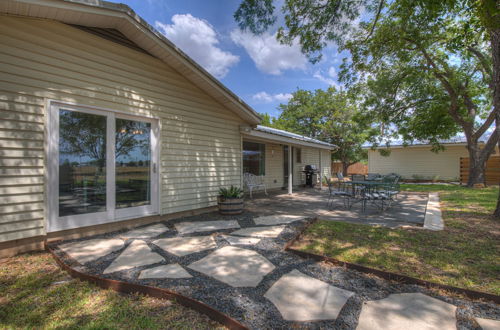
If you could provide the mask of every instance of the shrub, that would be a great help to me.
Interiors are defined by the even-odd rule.
[[[232,187],[228,188],[223,187],[219,189],[219,195],[220,197],[225,199],[232,198],[242,198],[243,196],[243,190],[240,188],[232,185],[230,186]]]

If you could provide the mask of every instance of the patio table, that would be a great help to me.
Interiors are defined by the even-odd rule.
[[[390,183],[385,182],[381,180],[360,180],[358,181],[345,181],[346,184],[348,184],[352,185],[352,191],[351,198],[355,199],[356,201],[349,205],[351,206],[355,204],[364,200],[364,194],[368,191],[372,190],[377,187],[384,186],[390,186]],[[356,186],[361,186],[361,189],[356,190]],[[384,209],[382,206],[382,211],[384,211]]]

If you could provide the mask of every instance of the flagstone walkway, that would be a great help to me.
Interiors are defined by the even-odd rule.
[[[107,278],[169,289],[205,303],[254,329],[273,328],[380,329],[478,329],[479,325],[486,329],[500,329],[500,307],[492,303],[479,302],[439,295],[419,286],[398,284],[354,271],[320,264],[310,260],[305,260],[283,250],[284,245],[302,229],[307,219],[302,216],[286,215],[259,217],[246,214],[222,220],[216,213],[151,225],[124,232],[117,232],[86,239],[65,242],[57,246],[56,253],[68,264],[79,271]]]

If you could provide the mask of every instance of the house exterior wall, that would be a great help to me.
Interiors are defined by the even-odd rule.
[[[389,157],[381,156],[378,150],[368,150],[368,163],[369,173],[375,173],[386,174],[394,172],[400,174],[403,178],[412,179],[413,174],[429,179],[438,176],[439,179],[448,180],[458,180],[460,173],[460,157],[468,157],[468,153],[465,146],[447,146],[445,150],[436,154],[432,152],[428,146],[415,146],[403,148],[392,148]]]
[[[265,144],[265,181],[267,189],[275,189],[282,188],[286,185],[284,181],[284,145],[271,142],[267,142],[249,137],[244,137],[244,141],[250,141]],[[320,151],[323,175],[330,176],[331,151],[317,148],[294,145],[292,146],[296,149],[300,147],[302,154],[301,162],[297,162],[297,157],[295,153],[292,160],[294,168],[293,175],[293,184],[297,186],[305,183],[305,177],[302,171],[304,166],[308,164],[316,165],[319,170]]]
[[[160,60],[58,22],[0,15],[0,226],[0,242],[45,235],[45,156],[46,139],[45,134],[46,106],[49,99],[159,118],[161,131],[160,178],[160,212],[164,214],[196,209],[215,205],[217,192],[221,185],[240,185],[241,161],[241,143],[239,128],[243,121]]]
[[[331,157],[331,151],[317,148],[307,147],[300,147],[302,151],[302,163],[295,163],[294,174],[294,185],[300,185],[305,183],[305,175],[301,172],[305,165],[316,165],[317,169],[320,170],[320,157],[321,159],[322,169],[322,173],[321,177],[325,176],[330,177]]]

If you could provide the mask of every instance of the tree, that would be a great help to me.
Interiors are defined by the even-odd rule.
[[[485,34],[467,32],[471,19],[466,18],[467,13],[461,8],[433,17],[426,11],[419,11],[399,3],[386,7],[386,15],[380,17],[369,41],[362,43],[369,27],[354,34],[353,38],[344,45],[352,53],[352,64],[345,67],[344,73],[361,76],[365,75],[371,92],[368,96],[372,109],[384,122],[396,125],[399,134],[406,140],[419,139],[429,139],[436,149],[440,148],[439,139],[449,137],[459,132],[465,134],[470,161],[468,186],[485,182],[485,164],[497,144],[499,137],[496,130],[489,138],[484,147],[480,148],[479,140],[494,123],[496,114],[492,105],[491,85],[489,46],[484,41]],[[347,74],[343,77],[353,79]]]
[[[275,118],[266,113],[259,113],[259,114],[261,118],[261,125],[269,127],[273,127],[273,122],[275,119]]]
[[[353,90],[345,91],[337,91],[333,86],[326,90],[319,89],[314,91],[300,90],[295,91],[287,104],[280,104],[281,114],[273,123],[273,127],[284,129],[295,133],[320,139],[328,142],[337,146],[337,150],[332,155],[333,159],[341,160],[343,168],[343,173],[347,175],[347,168],[351,165],[366,157],[366,152],[362,148],[363,143],[372,137],[377,131],[372,126],[368,116],[364,116],[360,108],[360,101],[355,97],[358,93]]]
[[[412,130],[402,127],[403,138],[418,137],[431,140],[439,149],[439,138],[457,133],[458,129],[467,137],[471,166],[468,184],[484,183],[484,166],[500,136],[498,132],[493,133],[485,147],[481,151],[478,141],[495,120],[497,111],[491,108],[491,93],[495,87],[489,74],[491,63],[488,53],[491,49],[485,42],[485,29],[478,23],[477,15],[470,14],[469,0],[425,1],[402,0],[391,2],[380,0],[338,0],[334,1],[310,0],[285,0],[281,10],[284,15],[284,25],[278,29],[278,39],[285,44],[298,39],[304,52],[314,62],[321,57],[320,51],[329,43],[334,42],[342,49],[351,50],[353,63],[344,65],[343,82],[350,83],[359,77],[358,72],[373,75],[372,65],[376,64],[378,83],[390,82],[392,89],[375,86],[375,79],[371,79],[371,86],[376,88],[378,98],[385,91],[384,99],[400,105],[396,108],[384,108],[392,111],[393,117],[388,110],[382,118],[394,123],[406,124],[412,119],[401,120],[400,114],[405,110],[407,114],[416,113],[415,109],[425,108],[418,114],[424,114],[425,120],[414,120]],[[275,9],[272,0],[244,0],[234,15],[241,28],[259,34],[276,22]],[[366,8],[368,20],[360,22],[359,27],[352,24],[355,19],[360,19],[360,8]],[[425,116],[439,107],[438,115]],[[436,102],[445,102],[446,112]],[[406,84],[398,85],[398,79],[404,79]],[[454,57],[458,58],[459,64],[453,64]],[[481,88],[481,83],[485,84],[491,89]],[[412,87],[421,87],[419,91],[413,91]],[[404,95],[404,102],[396,98]],[[412,99],[417,94],[424,97]],[[430,126],[441,130],[429,130]],[[412,78],[415,84],[408,84]],[[490,2],[485,0],[478,3]]]
[[[64,111],[60,115],[60,153],[68,155],[77,155],[81,157],[88,157],[91,163],[94,163],[97,169],[95,173],[95,182],[102,173],[106,163],[106,117],[91,115],[82,112]],[[115,159],[128,154],[137,147],[144,154],[149,152],[149,143],[148,136],[149,124],[145,124],[140,122],[122,119],[116,119],[115,147]]]

